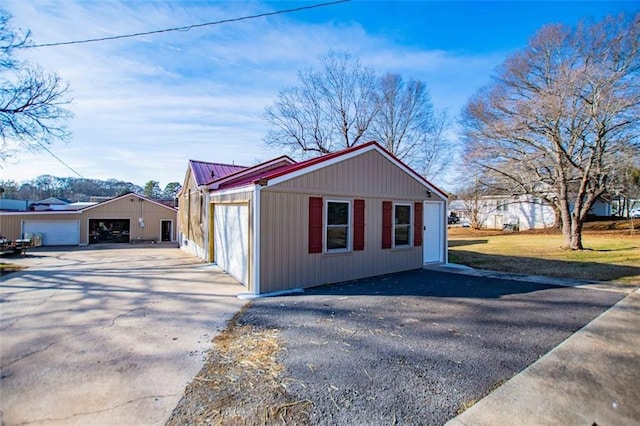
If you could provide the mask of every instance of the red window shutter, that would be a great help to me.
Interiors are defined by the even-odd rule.
[[[392,247],[392,233],[393,223],[392,216],[393,218],[392,209],[392,202],[388,201],[383,201],[382,222],[382,249],[388,249]]]
[[[309,240],[308,253],[321,253],[323,248],[323,226],[322,222],[323,218],[323,199],[320,197],[309,197]]]
[[[360,200],[356,199],[354,202],[354,224],[353,247],[354,251],[360,250],[364,250],[365,240],[365,200]]]
[[[423,240],[423,202],[416,202],[414,209],[414,246],[419,247],[417,246],[422,246]]]

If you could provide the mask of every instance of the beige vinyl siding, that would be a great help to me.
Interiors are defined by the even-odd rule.
[[[224,194],[211,194],[210,197],[212,203],[234,203],[238,202],[242,203],[245,202],[249,202],[253,197],[253,185],[245,192],[235,192]]]
[[[264,187],[261,191],[261,240],[260,251],[261,257],[260,288],[263,293],[299,287],[303,288],[419,268],[423,266],[423,247],[413,247],[394,249],[382,249],[382,201],[387,200],[396,203],[415,203],[427,199],[426,187],[397,167],[378,152],[373,151],[275,185]],[[365,199],[365,249],[360,252],[308,254],[308,219],[309,199],[312,195],[326,199]],[[436,194],[432,194],[432,200],[439,200]]]
[[[407,198],[412,199],[426,199],[426,189],[421,183],[398,168],[377,151],[371,151],[358,156],[281,183],[277,185],[279,191],[330,194],[335,196],[372,195],[387,199]],[[431,200],[443,200],[437,194],[433,192]]]
[[[130,195],[114,201],[108,201],[89,208],[81,212],[42,212],[8,213],[0,214],[0,234],[9,239],[17,239],[22,237],[22,222],[26,220],[33,221],[58,221],[79,220],[80,226],[80,245],[88,244],[88,228],[90,219],[130,219],[130,240],[139,238],[161,240],[161,221],[168,220],[172,222],[172,236],[176,239],[176,226],[177,218],[176,211],[172,209],[148,200],[138,201],[139,197],[135,195]],[[138,224],[138,217],[144,217],[145,228],[140,228]]]
[[[381,249],[382,198],[373,198],[353,197],[365,200],[365,249],[361,251],[352,251],[343,253],[308,254],[308,195],[296,193],[286,193],[271,191],[263,191],[261,195],[262,212],[261,217],[261,292],[269,292],[299,287],[303,288],[418,268],[422,267],[422,247],[385,250]],[[331,195],[313,194],[327,198]]]
[[[15,213],[0,213],[0,235],[10,240],[14,240],[22,238],[22,227],[23,221],[80,221],[80,226],[81,238],[82,240],[82,225],[81,214],[76,212],[70,213],[45,213],[33,212]]]
[[[175,241],[176,235],[176,211],[153,202],[131,195],[115,201],[103,203],[87,210],[83,214],[83,219],[81,223],[81,244],[87,244],[88,232],[88,224],[90,219],[130,219],[130,241],[134,241],[138,239],[145,240],[152,240],[161,241],[161,222],[164,220],[172,222],[172,236]],[[144,228],[139,226],[138,218],[144,218]]]
[[[179,209],[179,229],[184,238],[195,243],[199,247],[204,248],[205,244],[205,235],[206,229],[204,221],[206,220],[207,214],[206,210],[208,207],[207,196],[196,185],[189,171],[185,180],[184,189],[181,194],[178,201]]]

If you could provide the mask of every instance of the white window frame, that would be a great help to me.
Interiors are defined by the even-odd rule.
[[[393,217],[392,215],[393,222],[393,232],[392,236],[394,248],[407,248],[413,246],[412,241],[412,229],[414,225],[414,206],[410,203],[393,203]],[[409,225],[400,225],[400,226],[408,228],[408,244],[404,245],[396,245],[396,229],[400,224],[397,224],[396,211],[396,206],[404,206],[409,207]]]
[[[351,200],[339,199],[326,199],[324,204],[323,215],[323,244],[325,253],[339,253],[350,252],[352,249],[352,235],[351,237],[353,222],[353,206]],[[328,225],[328,207],[329,203],[339,203],[348,205],[348,220],[346,234],[347,241],[346,248],[329,249],[328,245],[327,232],[329,228],[336,227],[344,227],[344,225]]]

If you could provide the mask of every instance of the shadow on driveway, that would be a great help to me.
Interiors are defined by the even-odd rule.
[[[285,385],[295,399],[314,401],[310,419],[317,424],[442,424],[535,361],[601,313],[624,297],[621,293],[575,288],[423,270],[419,270],[312,289],[301,295],[255,300],[240,322],[260,327],[280,329],[285,349],[279,359],[286,367]]]

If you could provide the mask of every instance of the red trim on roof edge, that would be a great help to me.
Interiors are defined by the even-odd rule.
[[[397,162],[405,168],[419,180],[439,193],[443,198],[448,199],[448,194],[430,182],[410,167],[396,157],[383,147],[377,141],[371,141],[366,143],[348,148],[343,150],[317,157],[301,162],[295,163],[272,174],[263,176],[260,178],[268,180],[274,179],[288,174],[347,154],[373,146],[390,156],[393,160]],[[258,184],[259,179],[255,179],[253,183]]]
[[[241,176],[245,174],[250,174],[263,167],[266,167],[272,164],[274,164],[280,161],[288,161],[292,164],[297,163],[287,155],[283,155],[264,162],[224,176],[220,178],[212,180],[206,183],[206,185],[221,184],[228,181],[232,181]]]

